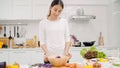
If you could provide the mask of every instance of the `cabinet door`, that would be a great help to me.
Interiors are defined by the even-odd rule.
[[[12,10],[13,14],[12,12],[14,19],[31,19],[32,17],[32,0],[13,0],[12,4],[13,2],[13,8]]]
[[[111,48],[108,47],[106,48],[99,48],[99,51],[103,51],[107,56],[108,57],[114,57],[119,58],[120,57],[119,54],[120,51],[119,48],[113,48],[109,47]]]
[[[39,5],[41,6],[37,5],[39,6],[34,6],[33,9],[33,19],[39,19],[46,18],[48,14],[49,10],[48,12],[48,6],[41,5],[43,6]]]
[[[42,51],[38,50],[33,51],[31,52],[32,54],[32,59],[31,57],[32,61],[31,64],[39,63],[43,63],[43,59],[44,55]]]
[[[106,48],[106,53],[108,57],[114,57],[119,58],[119,48]]]
[[[33,19],[39,19],[47,17],[49,10],[50,3],[53,2],[50,0],[43,0],[45,1],[37,0],[33,0]],[[50,1],[51,1],[52,2],[50,2]]]
[[[19,51],[11,51],[9,54],[9,64],[14,64],[12,63],[16,62],[20,64],[30,64],[31,62],[32,57],[31,52],[32,51],[21,51],[17,50]]]
[[[9,19],[12,17],[11,14],[12,16],[11,12],[12,14],[12,10],[11,7],[12,9],[12,4],[11,0],[0,0],[0,19]]]
[[[3,62],[4,61],[8,63],[8,52],[6,51],[0,51],[0,62]]]
[[[70,59],[70,63],[75,63],[73,62],[77,63],[75,62],[80,63],[84,60],[83,59],[80,54],[80,51],[78,50],[71,50],[72,58]]]

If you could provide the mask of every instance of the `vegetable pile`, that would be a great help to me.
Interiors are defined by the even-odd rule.
[[[106,58],[106,55],[103,51],[99,52],[95,46],[91,46],[89,49],[85,48],[82,48],[81,52],[80,50],[80,55],[84,58],[88,59],[97,58]]]

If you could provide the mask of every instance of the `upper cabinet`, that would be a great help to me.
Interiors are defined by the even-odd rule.
[[[28,20],[37,20],[43,18],[44,18],[48,15],[49,11],[49,9],[50,5],[53,0],[0,0],[0,20],[25,20],[23,19]],[[71,5],[75,5],[73,6],[78,5],[78,6],[81,5],[98,5],[102,4],[104,5],[108,3],[108,0],[63,0],[64,4],[68,6]]]
[[[33,17],[31,18],[36,19],[44,18],[48,15],[49,9],[49,5],[50,7],[51,0],[45,1],[37,0],[33,0],[32,4],[32,8],[33,12],[31,13],[33,13]]]
[[[11,19],[12,15],[12,0],[0,0],[0,19]]]
[[[49,10],[49,6],[51,2],[51,0],[0,0],[0,20],[34,20],[38,19],[36,20],[46,17],[49,11],[47,10]]]
[[[74,5],[105,5],[109,3],[109,0],[63,0],[65,4],[69,5],[73,4]]]
[[[13,19],[32,19],[32,0],[12,0],[12,13]]]

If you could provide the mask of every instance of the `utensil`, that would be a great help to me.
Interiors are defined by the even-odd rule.
[[[16,35],[16,26],[14,26],[14,38]]]
[[[76,42],[80,41],[75,37],[77,36],[71,35],[72,39]]]
[[[21,28],[19,32],[20,36],[21,37],[25,37],[26,33],[26,28],[22,26],[21,27]]]
[[[12,45],[12,39],[11,32],[11,28],[10,26],[9,34],[10,34],[9,38],[10,44],[9,46],[11,49]]]
[[[17,38],[19,38],[20,37],[19,32],[19,27],[17,25]]]
[[[11,33],[11,28],[9,32],[10,33],[9,40],[13,39],[12,38]]]
[[[6,26],[4,26],[4,37],[6,37]]]

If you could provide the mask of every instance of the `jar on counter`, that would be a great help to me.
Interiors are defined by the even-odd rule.
[[[100,32],[100,35],[98,41],[98,45],[102,46],[101,45],[103,46],[104,44],[104,39],[102,35],[102,32]]]

